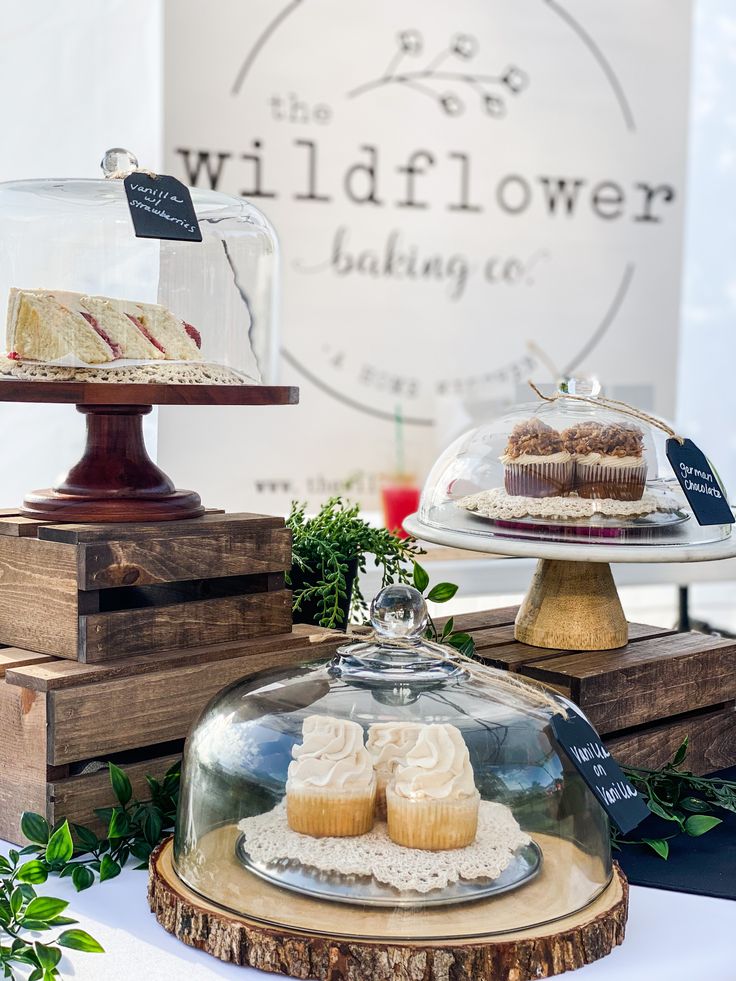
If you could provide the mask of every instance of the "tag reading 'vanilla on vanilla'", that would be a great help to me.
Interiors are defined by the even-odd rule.
[[[150,176],[146,173],[135,171],[124,178],[125,191],[136,237],[186,241],[202,242],[202,235],[188,188],[180,181],[169,175]]]
[[[696,519],[701,526],[734,523],[734,515],[728,503],[725,492],[713,468],[703,453],[689,438],[680,443],[678,439],[668,438],[666,445],[666,454]]]

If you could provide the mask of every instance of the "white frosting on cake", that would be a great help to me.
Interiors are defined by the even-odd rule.
[[[466,798],[474,796],[477,792],[467,747],[459,730],[450,724],[431,724],[423,727],[414,747],[407,753],[405,762],[397,765],[391,787],[396,795],[410,799],[421,799]]]
[[[313,715],[308,717],[303,723],[303,743],[292,748],[293,761],[288,768],[287,792],[307,787],[370,788],[375,780],[372,758],[364,746],[362,727],[355,722],[324,716]]]

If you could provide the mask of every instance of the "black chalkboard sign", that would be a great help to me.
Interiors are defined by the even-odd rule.
[[[560,745],[611,819],[623,834],[628,833],[649,816],[650,812],[643,799],[622,772],[618,764],[606,749],[595,729],[583,716],[571,712],[568,719],[557,713],[552,719],[552,727]]]
[[[149,176],[143,173],[133,172],[124,178],[124,185],[136,237],[201,242],[202,236],[188,188],[176,178],[166,175]]]
[[[734,517],[719,479],[704,454],[689,438],[680,443],[677,439],[669,438],[666,445],[666,453],[696,519],[701,526],[734,523]]]

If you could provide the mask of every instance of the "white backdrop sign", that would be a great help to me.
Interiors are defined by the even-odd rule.
[[[204,7],[199,0],[167,0],[165,26],[165,154],[167,171],[193,184],[245,195],[268,215],[279,233],[283,253],[282,380],[302,386],[302,405],[296,409],[162,409],[160,460],[180,480],[194,482],[212,504],[282,510],[293,496],[319,500],[357,475],[352,494],[370,506],[381,476],[394,467],[394,417],[398,409],[404,418],[409,466],[422,478],[441,446],[475,405],[493,408],[515,397],[526,377],[551,382],[551,372],[596,371],[612,394],[632,393],[663,414],[673,411],[679,304],[691,6],[681,0],[515,0],[350,0],[215,0]]]

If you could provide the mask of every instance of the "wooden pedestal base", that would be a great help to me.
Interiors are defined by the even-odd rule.
[[[183,883],[173,867],[171,838],[157,849],[150,860],[149,903],[159,923],[185,943],[230,962],[288,976],[321,981],[452,981],[525,981],[553,976],[582,966],[604,956],[623,941],[627,914],[627,882],[617,865],[608,887],[584,909],[542,926],[514,930],[512,925],[531,917],[548,918],[555,905],[564,902],[565,856],[546,852],[544,870],[536,881],[506,895],[454,907],[398,913],[355,906],[341,906],[288,893],[257,878],[235,863],[233,835],[224,827],[205,837],[203,866],[209,885],[218,890],[223,903],[253,912],[243,916],[205,900]],[[486,930],[491,922],[500,932],[491,937],[472,935],[473,929]],[[262,922],[271,915],[273,923]]]
[[[540,559],[530,587],[517,616],[514,634],[517,641],[537,647],[567,650],[609,650],[624,646],[628,640],[628,627],[609,565],[605,563]]]
[[[147,454],[143,438],[142,417],[151,411],[152,406],[96,405],[78,405],[78,410],[87,416],[87,441],[83,457],[54,488],[32,492],[25,497],[22,512],[27,516],[44,520],[81,523],[88,522],[159,521],[197,517],[205,513],[199,495],[192,491],[176,490],[172,482],[153,462]]]

